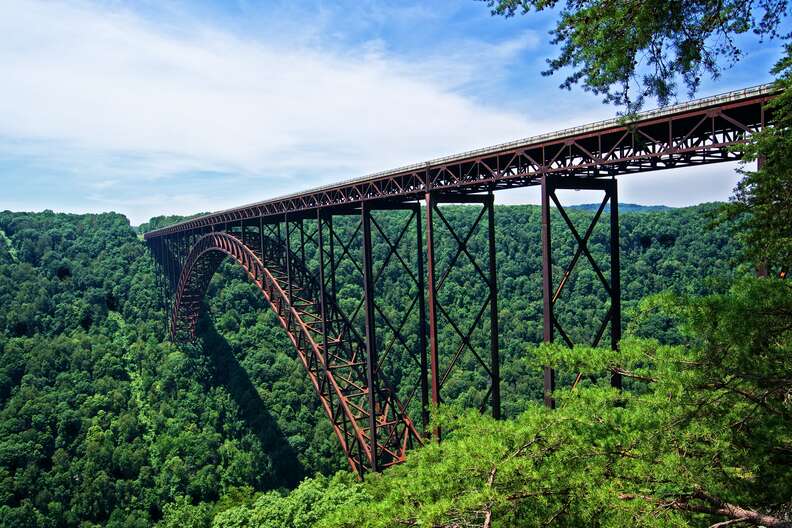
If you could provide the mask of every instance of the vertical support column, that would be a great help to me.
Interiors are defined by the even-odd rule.
[[[174,276],[178,277],[178,270],[180,262],[179,261],[180,257],[181,243],[180,235],[177,231],[177,233],[173,235],[171,253],[173,257],[172,261],[174,272]]]
[[[550,195],[553,191],[548,180],[548,176],[546,174],[541,177],[541,231],[542,253],[543,299],[544,322],[543,329],[543,339],[545,343],[553,343],[554,335],[553,321],[554,321],[553,308],[552,257],[550,207]],[[552,394],[555,389],[555,370],[547,364],[544,368],[544,405],[549,408],[555,408],[555,403]]]
[[[163,236],[163,256],[166,279],[165,282],[170,296],[173,292],[172,281],[172,265],[170,257],[170,247],[169,241],[167,236]]]
[[[176,236],[176,250],[174,255],[175,261],[174,285],[174,289],[178,288],[179,280],[181,275],[182,265],[183,243],[183,236],[180,232]]]
[[[169,269],[169,265],[167,261],[167,256],[168,252],[167,245],[167,236],[163,235],[161,238],[161,244],[160,248],[161,254],[161,267],[163,274],[163,284],[167,293],[170,297]]]
[[[169,251],[168,258],[171,268],[171,278],[170,276],[171,291],[175,293],[178,283],[178,261],[177,263],[178,256],[174,253],[178,253],[178,235],[174,235],[172,239],[169,240]]]
[[[174,270],[174,291],[178,286],[178,279],[180,275],[181,265],[182,243],[182,239],[181,234],[177,232],[175,236],[175,248],[173,252]]]
[[[170,301],[167,308],[168,330],[172,341],[175,340],[174,323],[174,315],[173,311],[174,305],[174,297],[176,293],[176,287],[174,283],[174,263],[171,257],[172,253],[172,240],[167,236],[163,236],[163,260],[165,276],[164,284]]]
[[[431,387],[431,401],[435,406],[440,404],[439,383],[439,363],[437,317],[437,289],[435,273],[435,262],[433,221],[434,197],[430,191],[425,194],[426,206],[427,263],[428,269],[427,277],[428,281],[429,322],[429,344]],[[440,431],[438,427],[434,433],[436,438],[440,440]]]
[[[365,310],[366,358],[366,369],[368,389],[369,423],[369,440],[371,456],[371,467],[374,472],[379,470],[377,446],[376,411],[376,384],[377,354],[376,345],[374,307],[374,293],[372,257],[370,205],[363,201],[361,208],[363,236],[363,255]]]
[[[159,255],[158,257],[159,271],[161,275],[159,281],[163,297],[163,307],[165,311],[165,317],[166,321],[165,325],[166,331],[166,335],[169,331],[169,319],[171,315],[171,310],[170,306],[172,298],[168,283],[166,256],[165,240],[165,236],[163,236],[158,238],[158,249]]]
[[[263,264],[265,262],[264,251],[264,246],[263,223],[263,217],[259,217],[259,241],[260,257]]]
[[[164,330],[166,336],[169,332],[170,300],[171,296],[167,288],[167,281],[165,269],[164,254],[164,236],[153,239],[149,242],[154,254],[154,259],[156,272],[155,276],[157,285],[159,289],[161,306],[165,313]]]
[[[423,252],[422,232],[421,223],[421,207],[419,202],[415,208],[416,234],[417,276],[418,281],[419,325],[420,367],[420,383],[422,420],[423,434],[428,435],[429,413],[428,370],[427,345],[427,330],[424,275]]]
[[[288,213],[284,213],[285,235],[285,244],[284,253],[286,268],[288,297],[289,295],[289,302],[293,304],[294,300],[293,295],[293,285],[291,269],[291,259],[290,254],[291,250],[290,241],[290,230],[288,217]]]
[[[175,283],[175,288],[178,288],[179,280],[183,266],[184,244],[184,236],[182,232],[177,235],[177,246],[175,258],[176,258],[176,264]]]
[[[320,313],[322,324],[322,349],[324,377],[321,383],[322,390],[326,391],[329,404],[329,410],[331,419],[335,424],[336,416],[335,406],[333,400],[333,392],[329,386],[329,340],[328,335],[331,329],[329,322],[328,305],[328,296],[326,291],[327,279],[325,270],[326,264],[326,258],[323,221],[325,216],[321,209],[317,209],[317,237],[319,264],[319,289]]]
[[[333,215],[329,213],[326,219],[329,233],[329,246],[330,268],[330,293],[332,301],[335,306],[338,306],[336,295],[337,290],[336,275],[335,245],[334,240],[335,238],[333,222]]]
[[[500,393],[500,383],[499,336],[497,292],[496,265],[495,226],[494,209],[494,197],[491,191],[485,205],[488,209],[488,238],[489,260],[489,284],[490,306],[490,331],[491,381],[492,395],[491,393],[492,413],[493,417],[497,419],[501,416]]]
[[[279,246],[283,246],[284,242],[281,226],[285,224],[286,216],[284,213],[284,222],[277,221],[277,241]],[[282,270],[286,271],[286,264],[285,259],[286,253],[283,251],[281,251],[279,256],[280,260],[280,265]]]
[[[606,187],[610,201],[610,258],[611,318],[610,322],[611,336],[611,349],[617,351],[622,332],[621,317],[620,259],[620,242],[617,181],[612,178]],[[622,388],[622,376],[614,372],[611,376],[611,386],[620,389]]]
[[[325,377],[327,377],[328,353],[328,326],[325,263],[325,252],[323,232],[323,215],[321,209],[317,209],[317,218],[319,262],[319,267],[320,309],[322,321],[322,336],[323,356],[325,368]]]
[[[305,255],[305,230],[304,219],[301,217],[299,221],[300,239],[300,258],[303,266],[307,266]]]

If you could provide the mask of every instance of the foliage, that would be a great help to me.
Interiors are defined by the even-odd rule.
[[[774,85],[780,94],[766,106],[766,113],[773,116],[774,126],[763,130],[753,136],[745,151],[745,161],[763,160],[757,171],[742,170],[744,176],[736,188],[730,204],[725,209],[725,216],[731,219],[740,219],[739,230],[751,257],[774,270],[788,272],[792,263],[792,230],[788,213],[792,210],[792,161],[788,158],[792,147],[792,90],[792,45],[786,45],[786,55],[778,61],[772,73],[778,77]]]
[[[754,136],[745,157],[766,159],[761,170],[745,173],[721,226],[705,229],[716,206],[622,214],[622,279],[626,326],[636,337],[623,341],[620,351],[540,346],[539,224],[537,207],[499,208],[496,214],[503,391],[507,420],[497,421],[449,406],[436,419],[446,438],[413,452],[406,463],[359,483],[338,469],[345,466],[331,430],[290,347],[259,294],[234,265],[225,263],[212,281],[197,345],[177,347],[165,341],[164,315],[150,257],[136,235],[180,221],[182,217],[160,216],[134,230],[120,214],[83,215],[0,213],[0,485],[0,527],[99,526],[227,527],[256,526],[706,526],[715,522],[789,527],[792,491],[791,292],[787,282],[742,279],[749,269],[739,258],[742,240],[753,257],[786,271],[790,261],[790,137],[789,49],[774,71],[783,91],[770,107],[776,126]],[[498,15],[562,7],[554,42],[562,47],[546,73],[571,68],[563,87],[577,83],[633,111],[649,96],[665,103],[676,95],[679,78],[691,94],[705,72],[716,77],[722,65],[741,57],[733,37],[751,31],[773,39],[787,10],[786,0],[576,2],[549,0],[486,0]],[[577,343],[588,342],[590,322],[600,320],[607,305],[594,271],[585,267],[570,277],[556,315]],[[456,321],[471,317],[470,299],[478,297],[473,266],[467,262],[449,275],[441,299]],[[467,406],[486,392],[486,381],[466,356],[446,384],[446,401]],[[560,385],[568,387],[579,371],[583,382],[558,392],[559,409],[552,413],[540,406],[539,365],[558,364]],[[381,293],[386,314],[403,311],[404,276],[386,268]],[[339,266],[341,305],[354,306],[362,294],[352,261]],[[416,377],[408,356],[394,356],[386,374],[405,385]],[[554,248],[556,278],[562,273],[573,240],[561,230]],[[470,207],[443,208],[452,225],[462,228],[476,216]],[[599,225],[588,246],[599,262],[607,252],[607,232]],[[614,392],[605,380],[608,369],[627,377],[625,392]],[[440,262],[454,251],[451,239],[438,235]],[[385,230],[394,235],[397,212],[381,217]],[[590,209],[570,211],[574,223],[586,222]],[[729,235],[733,220],[742,228],[740,241]],[[441,323],[441,342],[450,342],[451,328]],[[485,245],[480,231],[471,238],[472,249]],[[405,329],[414,342],[417,329],[409,321]],[[481,346],[487,335],[477,332],[471,340]],[[384,254],[385,244],[378,240],[374,254]],[[666,289],[664,296],[641,299]]]
[[[224,263],[210,285],[207,306],[210,317],[201,323],[201,340],[196,347],[176,347],[165,342],[164,314],[148,251],[122,216],[0,212],[0,443],[0,526],[148,526],[164,517],[167,525],[197,526],[236,515],[229,512],[244,506],[252,516],[265,500],[293,500],[274,491],[294,486],[308,474],[332,474],[346,467],[331,428],[292,349],[260,295],[233,263]],[[626,307],[635,306],[644,295],[669,288],[690,295],[722,291],[733,278],[749,270],[738,262],[739,246],[724,226],[713,231],[706,230],[712,206],[622,214],[623,289]],[[516,416],[541,396],[541,382],[524,346],[540,342],[539,214],[535,206],[499,207],[496,211],[505,408],[508,416]],[[591,271],[584,268],[570,278],[568,303],[559,313],[575,337],[586,339],[585,326],[575,322],[575,313],[594,318],[605,302]],[[485,382],[465,364],[449,383],[448,401],[467,402]],[[669,342],[682,339],[663,316],[655,314],[635,319],[635,332]],[[463,268],[446,293],[457,318],[468,318],[465,302],[472,270]],[[386,310],[399,310],[402,275],[389,268],[381,295]],[[607,271],[607,230],[596,229],[590,247]],[[559,229],[556,239],[556,273],[560,274],[573,240]],[[461,229],[476,217],[472,207],[444,208],[451,222]],[[359,295],[350,265],[340,271],[346,300]],[[329,487],[343,493],[343,477],[304,484],[306,493]],[[415,369],[405,359],[392,365],[394,376],[415,376]],[[575,222],[584,222],[592,213],[585,209],[569,211]],[[390,212],[380,219],[385,229],[399,228]],[[450,240],[438,233],[438,243],[443,254],[451,249]],[[481,246],[481,233],[475,233],[473,247]],[[369,491],[354,489],[350,501]],[[378,239],[375,251],[382,252],[384,243]]]
[[[604,96],[605,101],[627,106],[629,111],[638,110],[647,97],[655,97],[661,105],[667,105],[676,95],[680,78],[690,96],[699,88],[703,74],[717,77],[721,69],[741,59],[742,51],[734,40],[741,34],[752,32],[763,37],[776,38],[781,24],[787,13],[787,0],[698,0],[692,1],[660,0],[633,0],[614,2],[603,0],[485,0],[495,15],[512,16],[517,13],[560,8],[552,43],[559,46],[559,56],[548,61],[548,68],[543,75],[570,70],[561,87],[567,89],[580,82],[585,89]]]
[[[93,215],[35,214],[0,212],[0,231],[11,244],[0,249],[0,401],[0,526],[147,526],[160,517],[162,505],[184,495],[192,501],[213,501],[238,486],[253,485],[262,490],[284,485],[273,472],[273,463],[256,428],[247,423],[233,392],[219,381],[210,357],[178,349],[164,341],[164,315],[148,252],[122,215],[111,214]]]
[[[536,403],[514,420],[496,421],[475,412],[440,414],[437,424],[447,433],[445,439],[414,452],[405,464],[366,479],[365,488],[372,498],[369,503],[339,509],[328,516],[320,526],[352,527],[439,526],[707,526],[717,521],[742,519],[745,525],[792,526],[792,391],[792,288],[787,282],[755,280],[740,281],[730,293],[679,302],[664,298],[647,303],[646,310],[665,305],[684,317],[689,338],[685,346],[663,346],[652,340],[626,339],[619,353],[581,348],[542,347],[536,359],[594,375],[617,368],[633,381],[633,388],[621,393],[610,388],[606,377],[558,393],[559,408],[550,412]]]
[[[671,346],[633,337],[624,340],[620,351],[543,345],[527,354],[536,368],[548,362],[585,374],[581,385],[557,391],[558,408],[550,412],[536,402],[514,419],[497,421],[479,413],[444,407],[435,418],[445,437],[412,453],[406,462],[357,484],[347,474],[306,480],[288,496],[270,492],[214,516],[213,527],[238,526],[398,527],[403,526],[461,527],[601,526],[670,527],[748,525],[786,528],[792,525],[792,346],[792,286],[780,280],[742,279],[727,293],[687,299],[666,293],[642,301],[639,319],[661,309],[680,323],[685,344]],[[627,380],[627,391],[613,391],[604,372],[620,371]]]
[[[321,520],[340,508],[360,506],[364,507],[371,500],[363,487],[355,481],[351,473],[341,472],[331,477],[318,476],[304,481],[295,489],[286,495],[273,492],[261,494],[247,505],[227,510],[215,516],[212,523],[212,528],[279,528],[283,527],[298,528],[313,528]]]

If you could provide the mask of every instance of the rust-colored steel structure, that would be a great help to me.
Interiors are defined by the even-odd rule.
[[[644,113],[628,121],[610,120],[434,160],[195,218],[145,234],[159,269],[164,301],[170,310],[169,328],[174,340],[194,338],[203,298],[211,278],[224,258],[237,261],[260,290],[294,346],[354,472],[361,475],[402,461],[410,448],[426,440],[429,408],[442,402],[444,384],[464,353],[468,353],[489,383],[479,407],[500,417],[500,390],[494,192],[515,187],[539,186],[541,191],[541,247],[543,270],[544,340],[550,342],[558,336],[569,346],[575,345],[555,315],[555,307],[575,266],[583,259],[589,262],[610,301],[604,319],[594,322],[593,346],[599,345],[609,328],[610,347],[617,348],[621,333],[617,175],[736,160],[740,158],[739,145],[771,121],[763,107],[774,94],[771,86],[759,86]],[[472,321],[454,321],[439,295],[448,276],[463,265],[472,268],[482,296],[472,300]],[[601,190],[604,197],[589,227],[581,233],[571,221],[556,192],[561,189]],[[556,209],[578,245],[559,278],[553,275],[551,212]],[[381,305],[377,292],[386,287],[384,268],[395,263],[410,278],[402,309],[396,316]],[[587,248],[593,229],[604,213],[610,217],[609,277]],[[363,295],[356,307],[341,307],[337,270],[340,265],[357,271]],[[413,359],[418,374],[413,387],[394,386],[389,378],[389,361],[398,353]],[[448,220],[441,204],[470,204],[480,208],[473,223],[462,229]],[[545,405],[554,406],[555,371],[549,364],[544,371]],[[451,258],[439,262],[435,250],[441,233],[452,241]],[[395,233],[376,218],[381,210],[401,211]],[[476,230],[484,231],[487,242],[483,258],[470,243]],[[406,409],[420,408],[421,430],[414,424]],[[409,319],[417,325],[418,338],[404,334]],[[375,241],[387,249],[384,255],[374,254]],[[613,372],[611,385],[621,387],[621,378]],[[470,338],[478,330],[486,339]],[[335,225],[344,216],[344,230]],[[409,241],[413,228],[416,245]]]

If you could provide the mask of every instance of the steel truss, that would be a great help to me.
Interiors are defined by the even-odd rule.
[[[413,203],[410,207],[400,206],[410,214],[396,239],[392,239],[367,207],[338,213],[359,219],[348,241],[333,227],[333,214],[322,211],[314,218],[286,216],[279,223],[247,222],[225,226],[225,232],[211,232],[196,239],[177,266],[166,257],[164,262],[176,284],[171,319],[171,335],[175,340],[194,339],[203,298],[212,276],[222,261],[229,256],[239,263],[262,292],[293,344],[354,471],[359,475],[369,470],[379,470],[403,460],[407,451],[423,441],[405,409],[419,390],[424,424],[428,411],[425,368],[403,404],[388,378],[386,368],[393,349],[403,346],[419,366],[425,363],[425,339],[419,339],[412,347],[403,329],[407,320],[413,314],[423,321],[424,302],[416,300],[395,323],[375,297],[375,289],[388,262],[397,260],[415,282],[414,292],[422,292],[422,257],[418,251],[418,270],[412,271],[400,245],[409,227],[414,224],[420,233],[420,207]],[[336,303],[336,268],[344,260],[353,262],[362,275],[366,295],[349,315]],[[384,240],[389,250],[376,268],[372,257],[372,236],[377,234]],[[362,232],[361,258],[353,258],[353,246]],[[386,327],[381,340],[376,340],[377,323]],[[356,322],[363,314],[365,330],[361,333]]]
[[[541,224],[543,284],[543,337],[545,342],[554,342],[556,331],[568,347],[575,345],[556,317],[555,307],[581,257],[585,256],[599,280],[609,299],[608,311],[598,326],[590,345],[598,347],[606,330],[610,326],[610,347],[616,351],[621,335],[621,308],[620,263],[617,181],[613,179],[551,178],[544,175],[541,182]],[[604,196],[582,237],[557,196],[556,189],[579,189],[604,191]],[[553,280],[551,203],[553,203],[576,242],[577,248],[566,266],[559,282],[555,285]],[[607,280],[599,264],[592,255],[588,247],[588,243],[604,211],[609,205],[610,227],[610,239],[608,247],[610,258],[610,276]],[[552,409],[556,405],[551,393],[555,390],[555,369],[548,365],[544,367],[544,404]],[[611,378],[611,386],[621,388],[622,382],[620,374],[613,372]],[[582,374],[577,374],[574,385],[580,381]]]
[[[610,300],[607,313],[597,326],[591,345],[598,345],[610,328],[610,346],[615,349],[621,336],[618,229],[616,175],[735,160],[741,155],[734,149],[772,121],[763,106],[773,95],[772,88],[760,87],[645,114],[630,123],[610,121],[457,155],[196,218],[145,234],[156,264],[172,338],[192,340],[209,280],[225,257],[237,261],[263,294],[295,348],[354,472],[359,475],[397,463],[426,436],[430,402],[437,405],[451,392],[450,382],[459,368],[475,368],[484,373],[487,385],[478,388],[482,401],[474,403],[500,417],[500,388],[493,190],[540,185],[542,193],[542,225],[544,340],[551,343],[557,334],[566,345],[575,345],[554,314],[571,274],[581,260],[588,261]],[[605,196],[587,230],[577,231],[555,192],[567,188],[601,190]],[[550,206],[554,205],[578,245],[558,283],[553,281]],[[588,240],[610,203],[610,276],[608,280],[588,248]],[[448,220],[444,204],[471,204],[480,207],[474,222],[463,228]],[[465,273],[472,289],[464,300],[475,307],[461,309],[446,284],[451,273]],[[549,364],[544,373],[545,404],[554,406],[555,371]],[[423,437],[409,416],[421,415]],[[383,223],[380,210],[397,210]],[[339,268],[345,278],[353,277],[350,284],[339,284]],[[409,373],[396,367],[408,363],[417,367]],[[610,382],[620,388],[621,379],[614,371]],[[444,254],[442,239],[451,244],[450,254]]]
[[[771,87],[764,86],[647,113],[628,123],[616,120],[580,127],[418,164],[284,197],[199,217],[146,234],[147,239],[252,218],[276,216],[331,207],[357,206],[363,201],[414,201],[430,191],[475,193],[508,188],[539,185],[542,176],[603,178],[617,175],[713,163],[740,159],[740,154],[731,149],[765,126],[768,119],[762,106],[774,96]]]
[[[478,407],[482,411],[489,406],[494,417],[500,418],[500,364],[498,342],[497,290],[495,264],[494,202],[493,195],[445,195],[437,193],[427,193],[425,197],[426,203],[426,224],[428,268],[429,324],[431,395],[433,404],[438,405],[443,401],[442,389],[465,352],[470,353],[488,380],[486,392]],[[483,284],[487,292],[483,299],[469,296],[476,306],[471,313],[475,314],[466,328],[465,321],[458,320],[443,304],[440,299],[441,289],[463,255],[473,269],[472,275],[465,275]],[[443,203],[476,204],[482,206],[473,222],[462,235],[454,229],[439,205]],[[444,268],[438,268],[437,247],[438,234],[435,218],[439,220],[440,227],[453,241],[454,248]],[[480,266],[471,248],[471,241],[481,223],[486,222],[486,265]],[[482,354],[473,343],[472,335],[483,324],[489,327],[489,354]],[[444,344],[438,323],[441,318],[451,330]],[[459,340],[455,347],[453,340]]]

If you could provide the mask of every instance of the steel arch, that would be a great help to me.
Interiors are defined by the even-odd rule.
[[[372,410],[365,405],[372,388],[367,385],[365,375],[359,372],[360,359],[354,357],[344,358],[334,355],[328,357],[324,352],[320,331],[305,318],[305,307],[294,307],[282,283],[283,276],[275,266],[267,266],[258,255],[238,238],[226,232],[212,232],[199,237],[192,246],[180,273],[171,318],[171,333],[174,340],[186,338],[193,339],[203,299],[212,276],[225,258],[229,256],[242,266],[250,280],[259,288],[292,343],[306,371],[338,438],[353,471],[360,476],[369,468],[384,467],[403,461],[407,450],[421,442],[421,438],[394,391],[386,386],[373,388],[379,395],[380,404]],[[372,449],[369,424],[371,415],[379,427],[387,430],[381,439],[377,438],[376,446]],[[338,373],[339,369],[346,369],[343,375]]]

